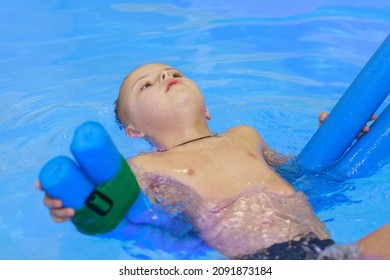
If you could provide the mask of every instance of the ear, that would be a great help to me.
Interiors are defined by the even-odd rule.
[[[205,115],[207,120],[211,120],[211,116],[207,108],[205,110]]]
[[[131,125],[128,125],[125,130],[126,134],[128,137],[137,138],[142,138],[146,135],[144,133],[137,130]]]

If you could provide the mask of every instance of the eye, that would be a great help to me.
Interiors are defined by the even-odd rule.
[[[184,76],[181,72],[177,71],[173,73],[172,76],[172,77],[179,78]]]
[[[153,85],[152,84],[152,83],[148,81],[144,83],[143,83],[140,88],[140,91],[144,90]]]

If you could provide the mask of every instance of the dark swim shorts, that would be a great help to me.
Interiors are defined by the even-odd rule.
[[[314,235],[310,235],[300,239],[296,241],[295,240],[281,243],[275,244],[268,248],[260,250],[254,254],[241,256],[233,259],[248,260],[310,260],[317,259],[321,251],[330,246],[334,244],[334,241],[330,239],[326,239],[322,240]]]

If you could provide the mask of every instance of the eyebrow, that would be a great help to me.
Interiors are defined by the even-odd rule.
[[[142,76],[136,80],[133,86],[133,87],[141,80],[145,78],[151,74],[146,74]],[[166,68],[162,69],[163,71],[166,70],[171,70],[176,68],[168,67],[170,68]]]

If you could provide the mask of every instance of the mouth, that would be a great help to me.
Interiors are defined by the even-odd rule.
[[[172,86],[173,86],[179,83],[177,80],[172,80],[168,81],[166,88],[166,91],[164,92],[168,92]]]

